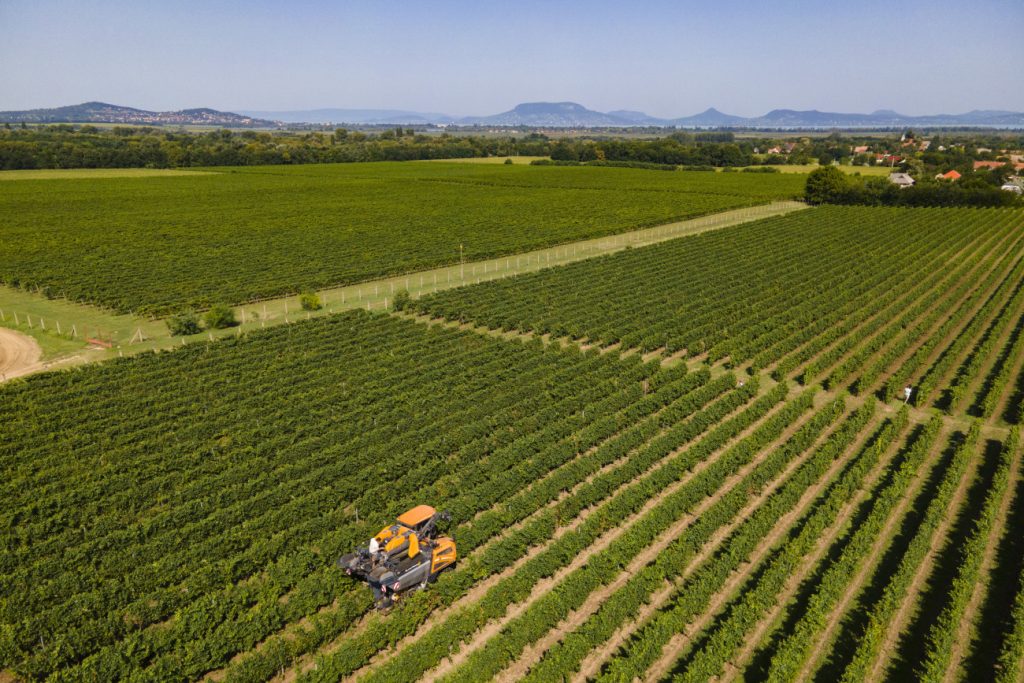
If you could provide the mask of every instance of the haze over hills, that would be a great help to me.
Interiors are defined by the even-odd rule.
[[[229,112],[223,112],[208,108],[197,108],[168,112],[157,112],[93,101],[80,104],[47,109],[39,109],[19,111],[0,111],[0,121],[14,123],[107,123],[141,125],[204,125],[234,127],[263,127],[276,125],[271,121],[264,120]]]
[[[654,117],[640,111],[629,110],[595,111],[573,102],[535,102],[520,104],[510,110],[493,115],[460,117],[441,114],[393,110],[329,109],[281,112],[269,111],[241,111],[250,116],[287,122],[370,124],[445,124],[490,126],[579,128],[652,126],[659,127],[812,128],[882,128],[908,126],[968,126],[1010,128],[1024,128],[1024,113],[1004,111],[974,111],[957,115],[906,116],[891,110],[880,110],[869,114],[824,112],[816,110],[800,111],[788,109],[775,109],[759,117],[744,117],[726,114],[712,107],[696,115],[671,119]]]
[[[671,119],[654,117],[635,110],[595,111],[573,102],[542,102],[522,103],[510,110],[489,116],[455,116],[437,113],[384,109],[353,109],[329,108],[310,110],[225,112],[204,108],[165,112],[155,112],[98,102],[56,108],[0,112],[0,122],[19,123],[109,123],[143,125],[206,125],[230,127],[275,127],[283,124],[416,125],[428,124],[474,126],[556,128],[661,127],[706,128],[728,127],[762,129],[798,129],[932,127],[959,127],[1024,128],[1024,113],[993,110],[973,110],[963,114],[946,114],[907,116],[891,110],[878,110],[869,114],[825,112],[816,110],[775,109],[759,117],[743,117],[727,114],[712,108],[691,116]]]
[[[450,123],[458,117],[437,113],[426,113],[402,110],[384,109],[367,109],[323,108],[324,109],[285,111],[262,111],[244,110],[239,112],[247,116],[287,123],[319,123],[323,124],[344,122],[349,123],[372,124],[437,124]]]

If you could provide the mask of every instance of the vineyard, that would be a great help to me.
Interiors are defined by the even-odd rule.
[[[236,303],[367,280],[375,277],[506,254],[797,196],[802,192],[802,175],[768,174],[660,173],[632,169],[507,166],[428,163],[378,163],[283,167],[219,168],[216,173],[184,176],[26,180],[6,183],[0,198],[0,283],[41,291],[51,296],[97,303],[117,311],[160,314],[218,303]]]
[[[740,226],[509,279],[439,293],[416,302],[419,311],[430,316],[470,322],[491,328],[565,337],[592,344],[675,354],[756,372],[768,371],[778,380],[822,381],[826,387],[894,399],[908,383],[915,387],[912,404],[1019,423],[1024,395],[1019,366],[1024,355],[1024,212],[995,210],[829,207]]]
[[[0,680],[320,681],[735,681],[1024,680],[1024,455],[1019,432],[1024,394],[1024,213],[1011,210],[822,207],[423,297],[401,314],[349,312],[0,385]],[[419,502],[449,510],[460,561],[429,590],[412,592],[388,612],[373,611],[371,593],[335,568],[334,560]],[[474,167],[429,181],[409,164],[392,172],[424,185],[492,192],[552,188],[556,176],[490,177],[508,169]],[[620,211],[679,209],[676,174],[645,172]],[[587,193],[613,176],[564,167],[558,191]],[[597,210],[606,190],[557,205],[559,211]],[[350,172],[297,167],[273,171],[293,178]],[[719,173],[724,201],[744,182]],[[493,228],[493,240],[528,238]]]

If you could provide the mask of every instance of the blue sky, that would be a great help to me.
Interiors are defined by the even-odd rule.
[[[774,108],[868,111],[888,107],[908,114],[957,113],[974,108],[1024,110],[1024,3],[1019,0],[758,1],[590,2],[391,1],[281,2],[30,0],[0,0],[0,110],[45,107],[97,100],[157,110],[204,106],[222,109],[397,108],[465,115],[497,113],[523,101],[572,100],[598,110],[635,109],[659,116],[687,116],[711,106],[739,115],[758,115]]]

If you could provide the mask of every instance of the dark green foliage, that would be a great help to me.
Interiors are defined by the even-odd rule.
[[[483,136],[417,135],[410,131],[397,134],[398,129],[372,134],[337,129],[334,133],[314,132],[310,133],[218,130],[206,133],[190,133],[150,127],[116,127],[109,131],[86,125],[77,128],[66,125],[40,127],[22,131],[0,131],[0,169],[89,168],[163,168],[246,165],[330,163],[466,158],[514,154],[533,156],[549,154],[549,143],[546,137],[492,138]]]
[[[305,292],[300,295],[300,305],[303,310],[310,311],[320,310],[323,307],[319,296],[313,292]]]
[[[840,169],[834,166],[829,165],[817,168],[808,175],[806,183],[805,198],[808,203],[812,204],[835,203],[850,203],[843,200],[850,187],[847,177]]]
[[[338,612],[312,620],[317,629],[298,640],[276,640],[276,646],[311,647],[347,627],[370,605],[369,593],[333,569],[334,559],[412,505],[427,502],[449,508],[462,555],[623,455],[621,447],[596,448],[634,422],[649,436],[663,430],[653,413],[672,404],[671,419],[682,419],[729,388],[728,381],[702,391],[710,376],[596,353],[572,353],[356,312],[255,332],[245,337],[95,365],[74,373],[55,373],[0,387],[1,458],[6,468],[0,487],[7,514],[0,522],[7,544],[0,571],[0,667],[34,680],[62,670],[68,678],[194,680],[292,622],[338,600]],[[468,589],[479,572],[499,571],[525,549],[520,539],[443,578],[424,605],[458,585]],[[572,461],[543,487],[521,487]],[[537,536],[552,522],[524,526],[523,532]],[[92,558],[87,572],[67,554]],[[121,420],[116,436],[108,428],[111,414]],[[13,541],[30,532],[32,544]]]
[[[221,329],[236,326],[237,322],[234,311],[231,307],[225,304],[216,304],[209,309],[203,316],[203,320],[206,327],[214,329]]]
[[[963,206],[986,207],[1006,207],[1024,204],[1024,200],[1014,193],[1001,190],[998,186],[987,181],[987,177],[968,175],[956,182],[919,178],[914,186],[901,188],[884,178],[875,177],[869,178],[845,174],[835,166],[824,166],[811,172],[807,177],[805,200],[812,204],[850,204],[896,206],[946,207]]]
[[[174,336],[185,336],[197,334],[201,331],[199,320],[197,315],[192,312],[185,312],[170,317],[166,322],[171,335]]]
[[[393,304],[394,311],[403,311],[411,304],[412,300],[409,292],[405,289],[401,289],[395,293]]]

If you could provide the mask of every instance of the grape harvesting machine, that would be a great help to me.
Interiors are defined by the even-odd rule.
[[[394,524],[384,528],[364,546],[338,559],[338,566],[349,575],[367,583],[373,591],[377,609],[387,609],[403,593],[409,590],[425,588],[436,580],[440,573],[452,567],[456,560],[456,544],[452,538],[436,536],[438,523],[450,520],[450,513],[438,512],[431,506],[419,505],[399,516]]]

